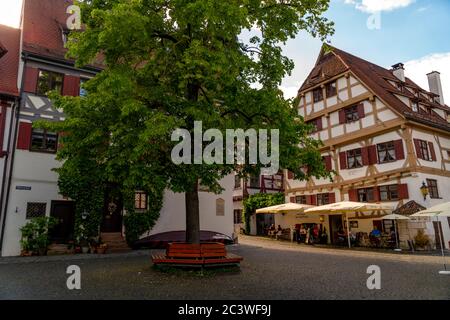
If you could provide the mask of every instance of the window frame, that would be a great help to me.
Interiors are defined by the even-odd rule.
[[[318,206],[323,205],[330,204],[330,194],[328,193],[321,193],[316,195],[316,205]]]
[[[400,200],[399,186],[396,184],[391,185],[379,186],[379,195],[380,201],[396,201]],[[394,197],[393,198],[392,193],[396,192],[397,196],[398,197]],[[383,197],[383,193],[386,193],[387,196],[385,200]],[[386,191],[383,191],[384,188],[386,188]],[[395,188],[397,190],[391,190]]]
[[[306,195],[298,195],[300,196],[295,196],[295,202],[298,204],[307,204],[307,200]]]
[[[248,187],[252,189],[259,189],[261,186],[261,180],[260,176],[256,175],[256,176],[251,175],[248,180]],[[258,185],[251,183],[253,182],[258,181],[257,184]]]
[[[325,85],[326,97],[329,98],[336,96],[337,96],[337,81],[334,81],[330,82]],[[332,91],[328,90],[333,87],[334,91],[330,90]]]
[[[354,105],[344,109],[345,117],[345,123],[352,123],[357,121],[360,120],[358,109],[358,105]],[[351,116],[351,119],[349,119],[349,116]]]
[[[52,71],[44,69],[38,69],[38,77],[36,83],[36,95],[43,96],[49,96],[46,94],[50,91],[54,91],[55,89],[51,87],[54,85],[54,79],[51,77],[56,75],[61,76],[61,83],[60,87],[59,92],[62,96],[64,84],[64,74],[59,72]],[[47,85],[48,85],[49,89],[48,91],[44,93],[39,90],[40,85],[41,73],[48,73],[49,77]]]
[[[142,191],[135,191],[134,209],[137,211],[144,211],[148,210],[148,195],[146,192]],[[144,196],[145,202],[144,200],[145,205],[145,209],[142,205],[143,198]],[[135,205],[137,204],[138,201],[140,206]],[[139,198],[139,200],[136,199],[137,195]]]
[[[427,141],[419,139],[419,146],[421,153],[422,156],[422,160],[428,161],[432,161],[430,149],[429,151],[429,145]]]
[[[317,103],[324,100],[324,96],[322,87],[318,87],[320,88],[313,89],[312,93],[313,97],[313,103]],[[320,91],[320,95],[319,93]],[[317,92],[317,96],[316,94]]]
[[[377,144],[377,151],[378,163],[381,164],[389,163],[397,161],[397,157],[395,145],[394,141],[391,141],[383,143]],[[380,156],[380,152],[384,152],[382,151],[386,152],[386,156],[384,157],[389,156],[393,159],[383,160],[381,154]],[[393,157],[389,152],[389,151],[393,151]],[[383,146],[385,148],[381,150],[380,150]]]
[[[52,154],[56,154],[58,150],[59,137],[58,133],[50,132],[46,129],[40,129],[38,130],[42,130],[42,141],[44,148],[34,148],[33,145],[33,137],[35,134],[35,130],[38,128],[32,128],[30,139],[29,151],[32,152],[47,153]],[[48,134],[56,136],[55,145],[55,150],[46,148],[47,144],[47,138]]]
[[[441,199],[439,195],[438,184],[436,179],[428,179],[427,177],[426,181],[429,192],[430,198],[433,199]]]
[[[364,167],[362,156],[362,149],[360,148],[356,148],[358,149],[354,149],[346,151],[347,169],[355,169]],[[350,159],[353,158],[354,158],[353,164],[351,167],[350,163]],[[359,152],[359,155],[355,153]],[[359,161],[359,162],[357,161],[358,159]]]
[[[362,189],[358,189],[357,192],[358,201],[361,202],[367,203],[371,203],[375,202],[375,193],[373,188],[360,188]],[[362,196],[366,197],[366,200],[362,200],[360,196]],[[371,199],[369,199],[369,192],[371,195]]]

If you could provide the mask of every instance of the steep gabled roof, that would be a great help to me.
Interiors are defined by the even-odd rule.
[[[2,54],[0,54],[0,94],[4,94],[14,96],[18,96],[19,94],[17,86],[20,44],[20,30],[6,26],[0,24],[0,38],[2,42],[1,48]]]
[[[66,10],[68,6],[73,4],[73,0],[25,0],[23,11],[23,51],[53,58],[64,59],[67,51],[64,46],[61,26],[65,25],[68,17]]]
[[[450,112],[450,108],[439,104],[421,97],[420,92],[429,96],[435,96],[435,94],[428,92],[420,87],[407,77],[403,83],[394,75],[392,70],[389,70],[341,50],[330,46],[330,52],[323,47],[315,66],[310,74],[301,87],[299,92],[303,92],[327,80],[345,72],[350,71],[358,78],[376,95],[405,118],[444,129],[450,131],[450,126],[447,121],[434,112],[429,113],[412,111],[410,107],[402,102],[396,95],[406,96],[432,108],[436,108]],[[410,88],[414,93],[409,92],[406,88]],[[391,82],[397,84],[392,86]],[[401,87],[405,87],[402,91]]]

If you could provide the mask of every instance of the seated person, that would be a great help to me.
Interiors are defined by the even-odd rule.
[[[379,246],[381,243],[381,232],[375,225],[374,228],[371,232],[369,236],[371,243],[376,244],[374,245]]]
[[[337,234],[337,238],[338,242],[341,242],[342,243],[346,241],[346,236],[347,236],[345,232],[341,226],[338,230]]]

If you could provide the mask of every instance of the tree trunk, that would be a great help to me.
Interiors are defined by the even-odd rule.
[[[199,208],[199,204],[198,189],[197,184],[194,190],[189,192],[185,193],[186,217],[186,243],[199,244],[200,242],[200,227]]]

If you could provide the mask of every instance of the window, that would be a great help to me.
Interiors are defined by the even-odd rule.
[[[430,153],[428,148],[428,144],[427,141],[419,140],[418,139],[418,144],[420,151],[421,156],[422,154],[422,159],[424,160],[431,161],[431,158]]]
[[[331,82],[326,85],[326,94],[327,98],[332,97],[337,95],[337,89],[336,82]]]
[[[412,105],[412,109],[414,112],[418,112],[419,111],[419,107],[417,102],[413,102]]]
[[[360,149],[355,149],[353,150],[347,151],[347,160],[348,168],[350,169],[363,167],[362,154],[362,150]]]
[[[297,204],[307,204],[306,196],[304,195],[300,196],[296,196],[295,199]]]
[[[216,216],[225,216],[225,200],[221,198],[217,198],[219,199],[216,199]]]
[[[318,118],[307,122],[308,125],[312,125],[314,127],[312,133],[320,131],[323,129],[322,122],[322,118]]]
[[[83,85],[89,80],[85,79],[80,79],[79,94],[80,97],[84,97],[87,96],[87,90],[83,88]]]
[[[440,198],[439,195],[437,183],[437,180],[431,179],[426,179],[429,192],[430,198],[434,199],[438,199]]]
[[[61,94],[63,83],[63,75],[59,73],[52,72],[43,70],[39,70],[39,74],[37,92],[38,94],[43,95],[47,95],[48,92],[53,90],[57,91]]]
[[[314,103],[318,102],[323,100],[323,92],[322,88],[318,88],[313,90],[313,99]]]
[[[138,210],[147,210],[147,195],[145,192],[139,191],[135,193],[135,209]]]
[[[379,187],[380,193],[380,200],[383,201],[390,201],[399,200],[399,198],[398,185],[390,185],[386,186],[383,186]]]
[[[32,151],[45,152],[54,153],[57,151],[57,147],[58,135],[55,133],[48,132],[47,130],[41,129],[33,128],[31,138],[31,146],[30,150]]]
[[[27,204],[26,219],[30,219],[40,217],[44,217],[46,214],[46,203],[40,203],[32,202],[28,202]]]
[[[259,188],[260,186],[260,177],[256,175],[255,176],[251,176],[250,179],[250,188]]]
[[[377,145],[377,148],[379,163],[386,163],[396,161],[396,155],[395,146],[393,141],[389,142],[380,144]]]
[[[330,204],[329,193],[325,193],[323,194],[317,194],[317,204],[318,206],[323,205]]]
[[[345,109],[345,117],[346,123],[350,123],[359,120],[358,106],[356,105]]]
[[[374,197],[374,189],[372,188],[366,188],[362,189],[359,189],[358,192],[358,201],[361,202],[372,202],[375,200]]]
[[[235,209],[234,212],[234,224],[241,224],[242,222],[242,210],[238,209]]]
[[[235,179],[234,188],[236,189],[241,188],[241,180],[240,176],[236,175],[235,174]]]

